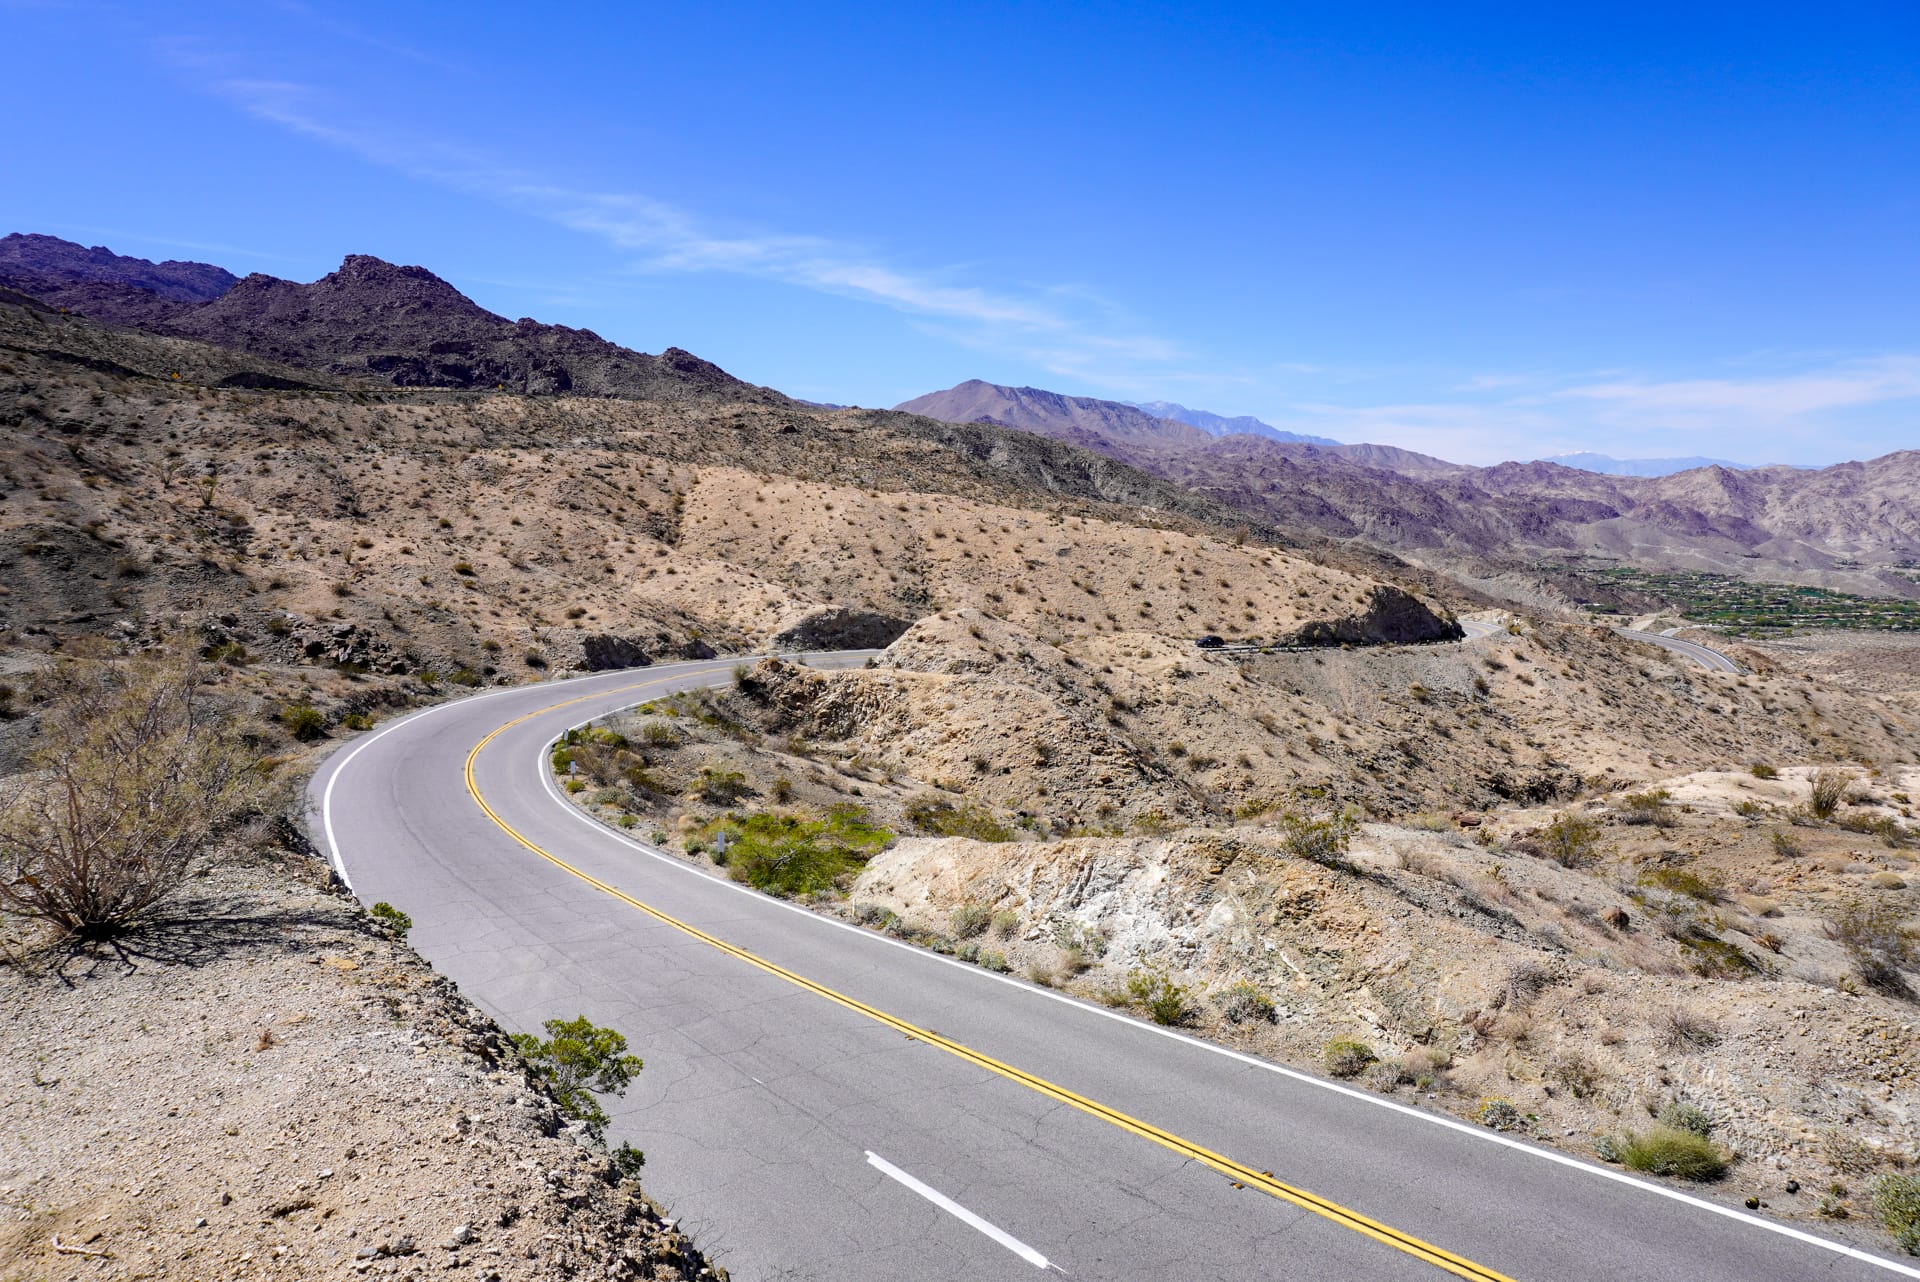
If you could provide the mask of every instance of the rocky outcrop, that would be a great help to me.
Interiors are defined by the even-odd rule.
[[[585,636],[581,641],[581,667],[588,671],[613,670],[649,666],[653,661],[640,642],[631,638],[602,634]]]
[[[889,615],[850,607],[833,607],[812,611],[784,621],[772,639],[772,648],[780,650],[884,649],[908,630],[909,622]]]
[[[1310,621],[1288,636],[1278,639],[1279,644],[1295,646],[1328,646],[1344,644],[1405,644],[1457,640],[1464,636],[1463,628],[1448,614],[1436,611],[1406,591],[1385,584],[1372,588],[1366,610],[1334,619]]]

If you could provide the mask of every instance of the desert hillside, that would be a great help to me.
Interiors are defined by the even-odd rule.
[[[1451,570],[1473,570],[1479,562],[1522,564],[1544,555],[1688,570],[1707,570],[1877,594],[1913,596],[1912,583],[1892,571],[1920,554],[1920,531],[1911,497],[1920,481],[1920,455],[1911,450],[1820,469],[1703,467],[1664,476],[1603,475],[1546,461],[1471,468],[1391,446],[1301,444],[1253,434],[1211,435],[1182,422],[1154,417],[1134,405],[971,381],[903,403],[899,408],[939,418],[1011,426],[1102,451],[1238,508],[1299,538],[1360,539]]]

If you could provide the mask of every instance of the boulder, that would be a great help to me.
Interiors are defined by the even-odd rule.
[[[595,634],[583,637],[581,641],[582,661],[581,666],[587,671],[600,671],[649,666],[653,660],[636,639],[605,634]]]

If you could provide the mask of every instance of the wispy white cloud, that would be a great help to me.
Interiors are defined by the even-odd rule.
[[[642,194],[583,190],[551,182],[495,161],[480,150],[441,138],[409,137],[389,126],[374,128],[357,124],[313,86],[287,80],[228,76],[212,80],[214,91],[256,119],[413,177],[465,192],[595,237],[632,257],[633,268],[659,272],[712,272],[751,276],[881,305],[901,312],[965,328],[967,346],[1019,356],[1056,373],[1097,380],[1152,365],[1171,373],[1184,351],[1165,339],[1101,323],[1114,308],[1071,286],[1052,286],[1020,293],[951,280],[952,273],[903,268],[860,246],[820,235],[724,230],[690,210]],[[175,54],[199,59],[197,50]]]
[[[1889,355],[1792,375],[1738,379],[1702,379],[1667,381],[1622,380],[1571,387],[1557,393],[1558,397],[1595,401],[1643,415],[1679,414],[1693,420],[1716,417],[1775,422],[1828,411],[1920,397],[1920,355]]]

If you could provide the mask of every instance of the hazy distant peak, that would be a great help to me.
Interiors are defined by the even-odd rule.
[[[1192,409],[1180,404],[1162,400],[1151,402],[1123,402],[1156,417],[1182,422],[1199,428],[1214,436],[1251,435],[1284,442],[1333,446],[1341,443],[1329,438],[1296,433],[1276,428],[1252,416],[1224,416],[1204,410]]]
[[[1552,456],[1537,460],[1595,473],[1611,475],[1654,477],[1700,468],[1717,466],[1735,470],[1749,470],[1752,465],[1705,457],[1618,459],[1591,451]]]

